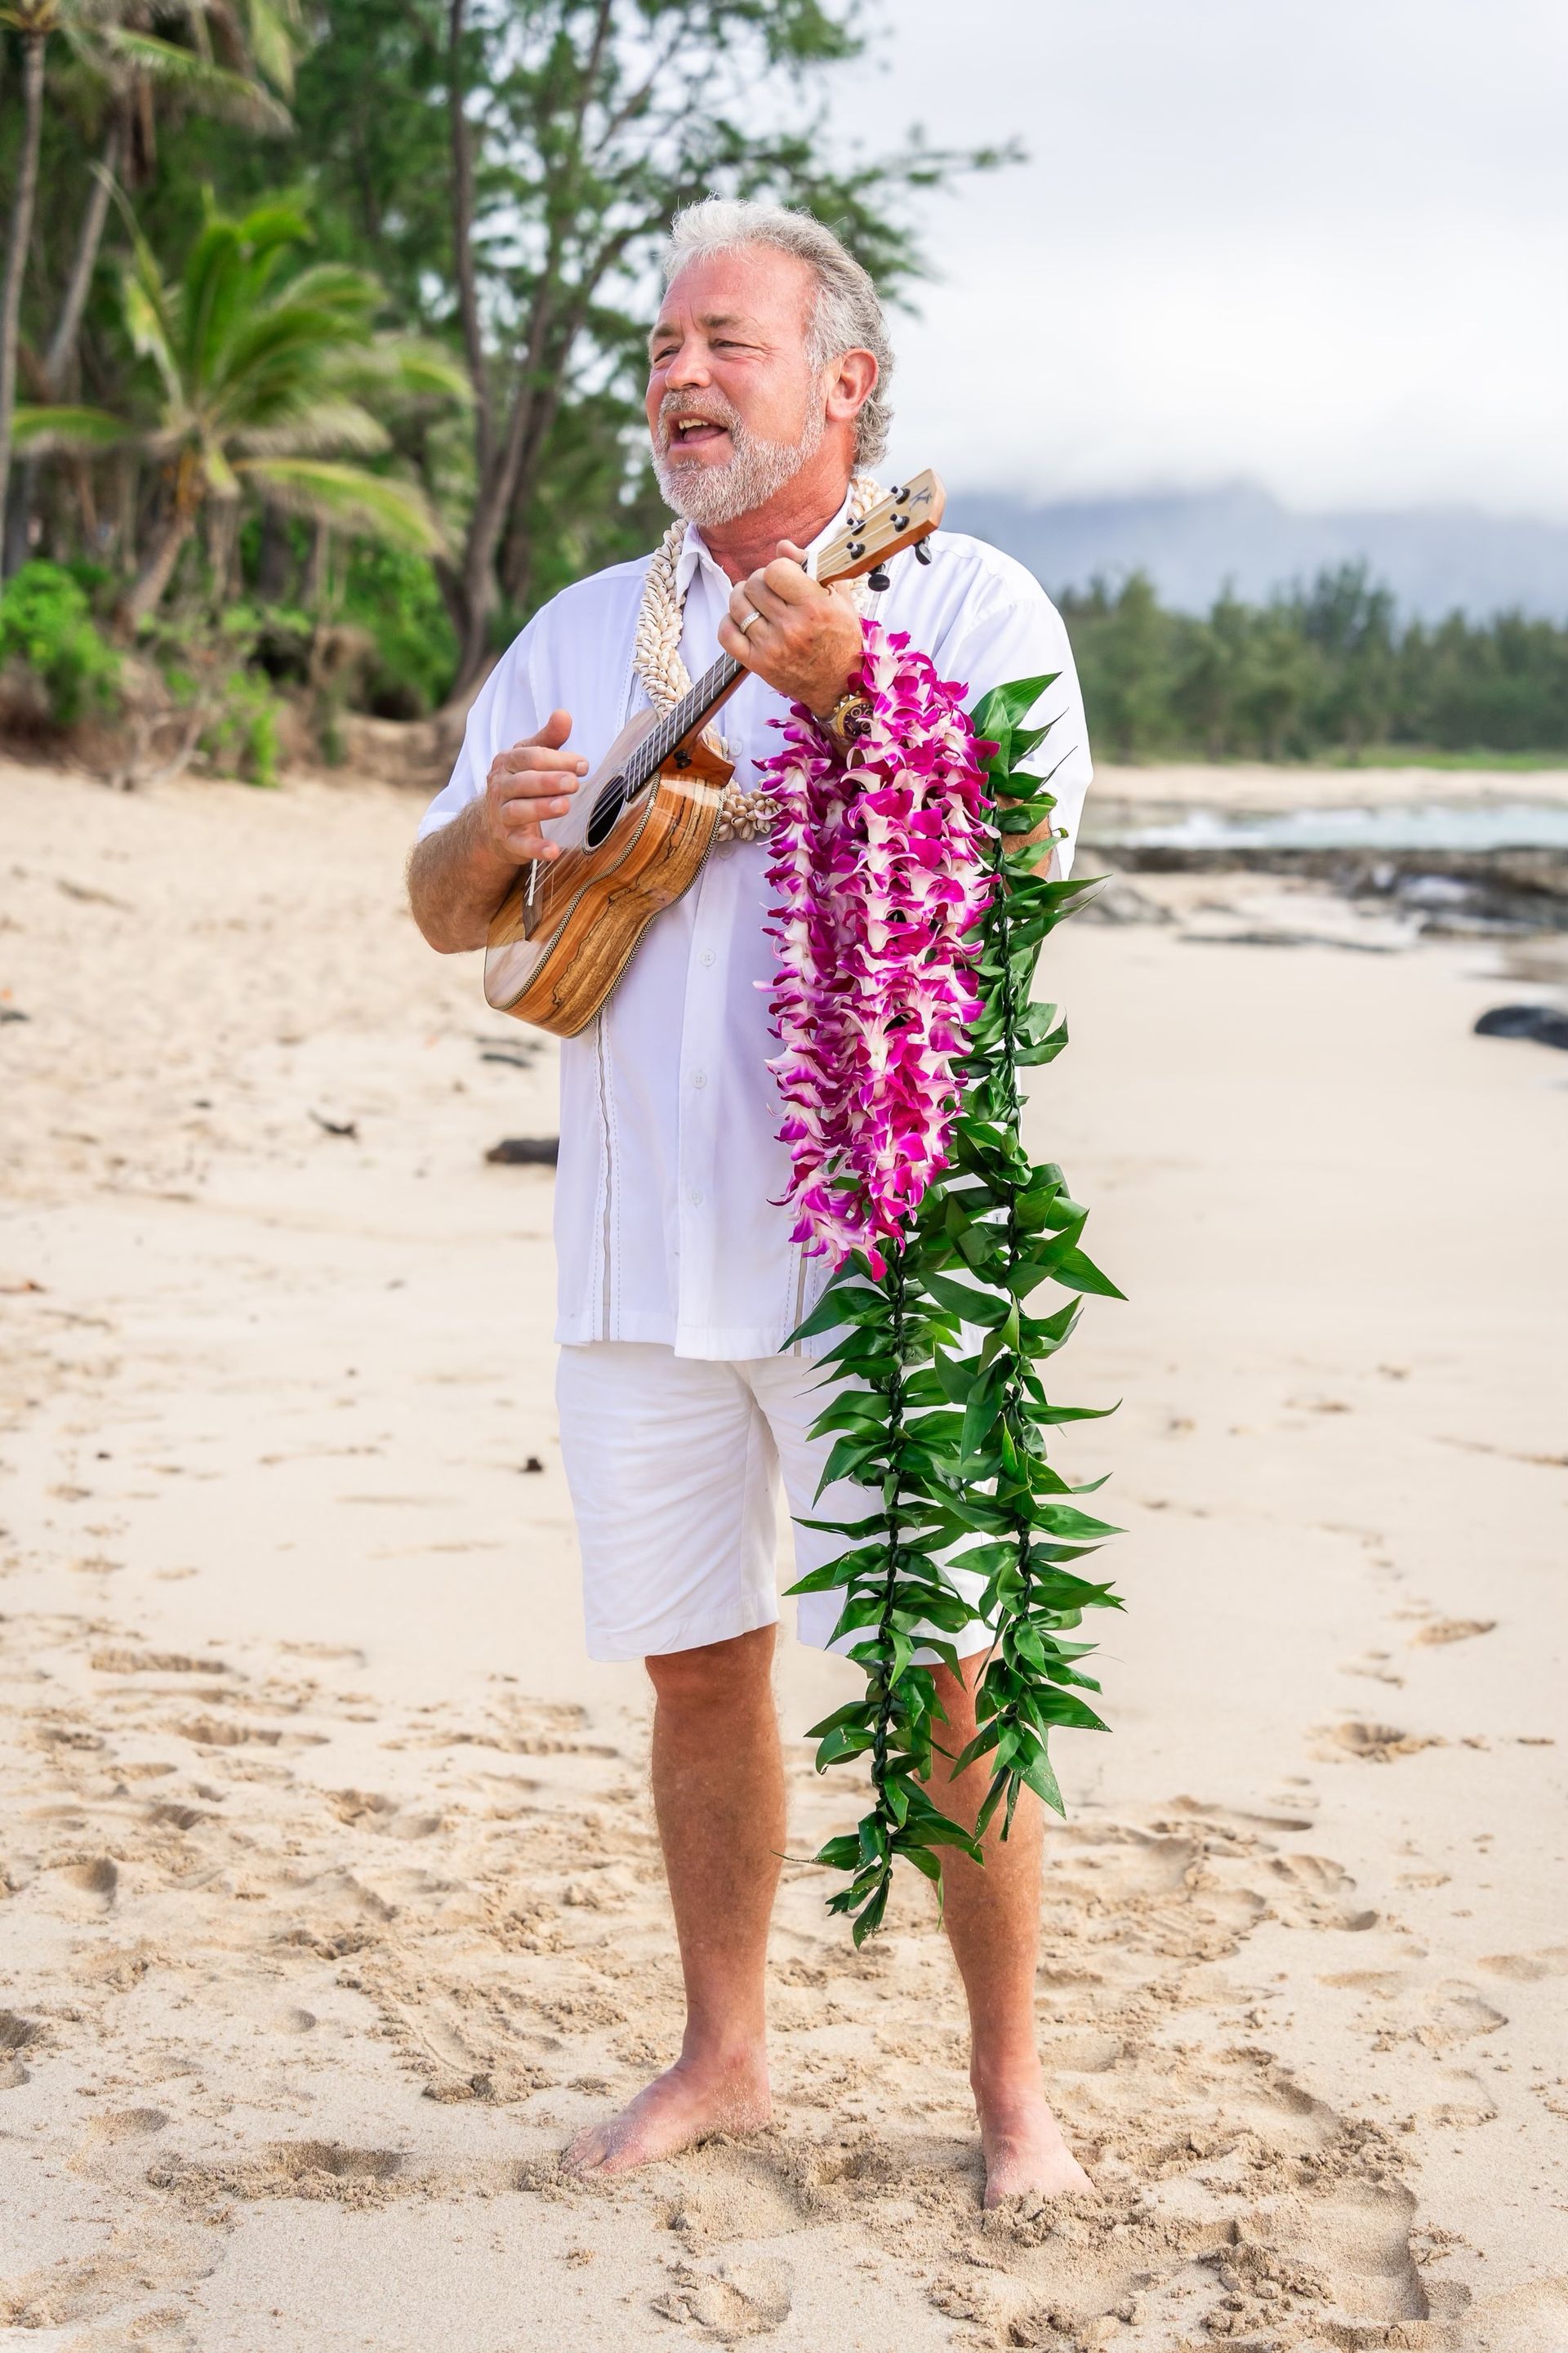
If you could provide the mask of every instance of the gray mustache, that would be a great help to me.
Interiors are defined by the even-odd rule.
[[[737,413],[727,402],[717,407],[667,393],[659,412],[660,440],[667,450],[679,447],[673,435],[673,420],[678,417],[700,417],[704,421],[733,430],[740,421]]]

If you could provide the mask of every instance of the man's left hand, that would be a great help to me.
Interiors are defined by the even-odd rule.
[[[804,570],[805,551],[789,541],[781,541],[775,560],[735,586],[718,634],[721,649],[793,702],[803,702],[821,718],[832,711],[863,658],[861,619],[844,592],[821,586]]]

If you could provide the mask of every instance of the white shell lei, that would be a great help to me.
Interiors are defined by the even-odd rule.
[[[679,518],[670,525],[649,562],[634,636],[634,666],[654,709],[663,715],[689,691],[692,681],[680,654],[684,599],[676,592],[677,568],[688,525]],[[770,837],[777,810],[773,795],[766,788],[746,793],[731,780],[725,787],[715,839],[759,840]],[[862,515],[882,494],[879,485],[868,476],[855,476],[850,487],[857,515]],[[867,594],[860,580],[849,584],[858,610],[867,611]]]

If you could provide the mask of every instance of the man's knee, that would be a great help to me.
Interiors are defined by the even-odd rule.
[[[733,1707],[769,1684],[775,1630],[771,1625],[723,1641],[669,1653],[648,1656],[644,1662],[660,1704],[684,1713],[698,1713],[711,1708]]]
[[[980,1679],[992,1654],[988,1649],[960,1660],[957,1674],[942,1663],[931,1669],[937,1697],[943,1709],[949,1730],[961,1735],[964,1744],[975,1730],[975,1699]]]

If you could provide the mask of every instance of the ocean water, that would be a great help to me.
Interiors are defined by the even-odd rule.
[[[1162,848],[1199,852],[1211,849],[1362,850],[1371,852],[1481,852],[1527,849],[1568,849],[1568,804],[1521,802],[1402,804],[1377,807],[1304,808],[1264,814],[1239,814],[1201,808],[1157,824],[1122,826],[1105,830],[1090,827],[1094,839],[1110,847]]]

